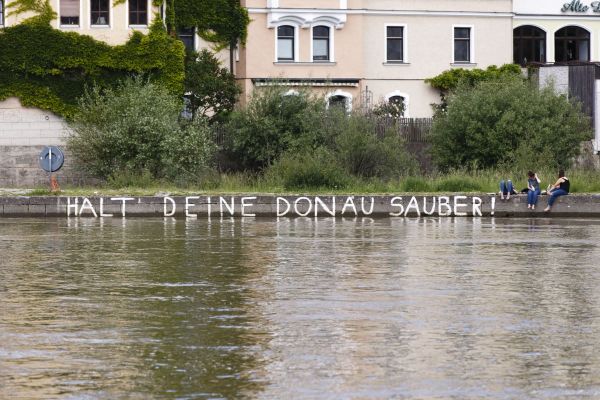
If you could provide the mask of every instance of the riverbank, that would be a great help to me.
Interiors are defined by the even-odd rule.
[[[563,196],[557,200],[551,212],[543,212],[548,197],[541,195],[536,211],[527,209],[527,199],[525,195],[512,196],[510,200],[501,200],[499,196],[487,194],[475,195],[471,194],[419,195],[405,194],[389,195],[272,195],[248,194],[244,195],[134,196],[0,196],[0,214],[3,218],[18,217],[69,217],[74,218],[127,217],[176,217],[193,218],[224,217],[417,217],[422,216],[457,217],[547,217],[600,218],[600,194],[576,195]]]

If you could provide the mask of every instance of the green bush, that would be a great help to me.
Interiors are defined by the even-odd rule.
[[[572,103],[564,96],[556,94],[551,87],[540,90],[519,78],[504,77],[499,79],[480,82],[474,87],[467,85],[460,85],[448,98],[448,107],[446,112],[436,112],[432,129],[432,151],[433,159],[441,170],[467,167],[484,169],[500,165],[509,168],[516,164],[534,170],[544,167],[554,168],[567,165],[573,157],[579,153],[580,142],[591,137],[591,128],[588,120],[580,111],[579,106]]]
[[[102,91],[96,87],[86,93],[80,102],[79,112],[75,115],[71,126],[73,133],[68,140],[68,146],[80,168],[96,177],[105,178],[122,171],[141,175],[146,171],[154,178],[171,178],[184,175],[191,179],[195,176],[199,176],[212,160],[215,147],[211,140],[211,133],[206,123],[200,120],[191,121],[181,120],[180,114],[183,109],[183,101],[178,97],[170,94],[163,88],[138,78],[125,81],[116,88]]]
[[[338,165],[337,161],[332,153],[326,149],[321,147],[313,151],[299,153],[295,152],[289,152],[285,154],[269,168],[266,174],[267,181],[278,182],[285,190],[302,189],[341,189],[345,187],[349,181],[349,177],[342,167]]]
[[[291,148],[317,147],[321,135],[319,131],[321,127],[326,108],[323,100],[312,97],[306,93],[291,95],[287,93],[289,89],[284,87],[270,87],[255,91],[246,108],[232,112],[230,120],[224,128],[231,134],[230,142],[226,146],[239,160],[243,169],[256,171],[268,166],[279,158],[281,154]]]
[[[352,115],[341,121],[336,133],[334,149],[340,164],[346,168],[351,174],[364,177],[390,178],[410,174],[418,169],[417,162],[406,152],[405,143],[394,129],[386,129],[382,134],[383,138],[379,137],[374,120],[360,115]]]

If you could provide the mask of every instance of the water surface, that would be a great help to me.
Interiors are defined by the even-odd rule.
[[[335,219],[331,218],[175,220],[174,219],[1,219],[0,229],[0,399],[202,399],[206,398],[323,399],[524,399],[600,398],[600,249],[600,220],[538,219]]]

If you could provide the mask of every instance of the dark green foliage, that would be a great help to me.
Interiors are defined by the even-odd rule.
[[[279,181],[287,189],[327,187],[332,189],[344,187],[352,177],[392,179],[409,174],[417,169],[417,163],[407,152],[403,141],[394,128],[378,133],[377,118],[356,114],[346,114],[345,110],[333,107],[328,110],[323,99],[310,97],[305,93],[289,94],[286,87],[272,87],[255,93],[246,109],[233,112],[231,121],[226,127],[232,137],[230,145],[247,170],[265,170],[271,181]]]
[[[319,140],[321,136],[318,131],[326,111],[324,101],[312,98],[304,93],[297,95],[286,94],[287,89],[275,87],[255,91],[249,103],[245,109],[234,111],[226,128],[232,137],[228,147],[239,160],[243,169],[252,170],[260,170],[278,159],[281,154],[291,148],[316,148],[321,144]]]
[[[379,137],[376,128],[376,120],[360,115],[351,115],[340,122],[333,146],[340,162],[351,174],[364,177],[373,177],[390,178],[410,174],[417,169],[416,161],[407,153],[404,142],[393,128],[388,129]]]
[[[573,104],[564,96],[555,94],[552,87],[540,90],[517,77],[504,77],[499,79],[482,81],[473,87],[466,84],[459,86],[448,98],[447,112],[438,112],[435,117],[432,132],[433,155],[436,162],[442,170],[467,167],[482,168],[494,167],[500,165],[511,167],[517,164],[525,169],[537,170],[542,167],[555,167],[567,165],[572,157],[578,154],[580,147],[580,142],[591,137],[591,128],[588,120],[579,110],[578,106]]]
[[[68,141],[68,146],[80,168],[96,177],[105,178],[126,172],[132,174],[142,176],[147,173],[155,178],[189,176],[190,180],[201,175],[212,159],[214,150],[210,129],[202,120],[187,121],[180,118],[183,102],[178,96],[172,95],[162,87],[139,79],[127,80],[116,88],[102,91],[96,87],[85,94],[81,101],[79,111],[74,117],[71,127],[74,132]]]
[[[193,116],[200,115],[205,117],[209,117],[213,120],[220,120],[227,114],[233,110],[241,90],[237,84],[234,75],[224,68],[221,68],[219,61],[212,53],[205,49],[198,53],[187,54],[186,63],[185,90],[188,101],[188,110]]]
[[[278,160],[273,165],[267,172],[267,176],[271,181],[280,182],[284,189],[288,190],[301,189],[318,189],[322,188],[333,189],[343,189],[349,181],[349,176],[342,166],[340,166],[334,154],[324,147],[319,147],[318,149],[307,151],[286,153]]]
[[[239,39],[244,44],[247,33],[247,26],[250,21],[247,10],[241,6],[239,0],[167,0],[167,22],[168,26],[171,31],[184,27],[196,27],[200,36],[209,41],[213,42],[222,47],[233,45],[233,48]]]
[[[183,89],[184,71],[184,49],[181,42],[167,35],[159,23],[152,26],[148,36],[135,31],[126,44],[113,47],[85,35],[53,29],[48,23],[34,19],[27,22],[0,30],[0,100],[12,96],[19,97],[23,105],[45,109],[70,118],[76,111],[77,99],[83,94],[85,87],[95,84],[104,87],[112,85],[119,80],[131,75],[139,75],[146,76],[163,86],[173,93],[181,93]]]

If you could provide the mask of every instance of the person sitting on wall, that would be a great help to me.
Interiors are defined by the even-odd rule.
[[[528,201],[528,209],[534,210],[537,203],[538,197],[541,193],[540,186],[540,180],[536,173],[532,171],[528,171],[528,189],[527,193]]]
[[[517,193],[513,186],[513,182],[509,179],[507,180],[501,180],[500,183],[500,194],[501,200],[504,200],[506,195],[506,199],[509,200],[511,194],[516,195]]]
[[[570,186],[569,179],[565,175],[564,170],[560,169],[558,175],[558,179],[555,184],[550,187],[548,191],[549,198],[548,199],[548,204],[544,211],[546,212],[550,211],[557,197],[567,195],[569,194]]]

